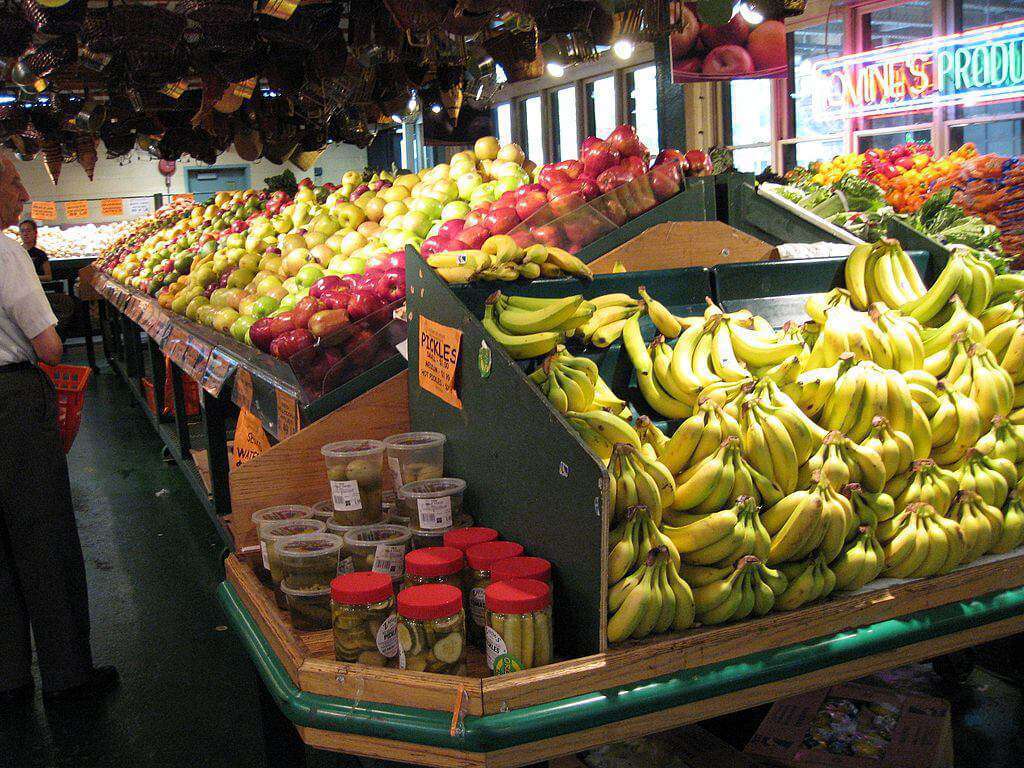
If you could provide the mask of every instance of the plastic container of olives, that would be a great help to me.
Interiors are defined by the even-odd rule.
[[[445,434],[425,431],[404,433],[390,436],[384,440],[388,468],[394,489],[399,489],[405,484],[428,479],[443,477]]]
[[[259,530],[259,536],[264,566],[269,573],[272,584],[276,586],[280,584],[284,576],[277,550],[277,544],[284,539],[299,535],[321,533],[326,530],[326,524],[319,520],[311,518],[279,521],[265,523]]]
[[[327,523],[327,532],[342,538],[343,542],[342,548],[339,552],[338,567],[337,571],[338,575],[354,572],[355,568],[352,552],[344,541],[345,536],[350,532],[364,526],[350,526],[340,525],[332,521]]]
[[[503,674],[550,664],[552,660],[551,590],[547,583],[531,579],[512,579],[494,582],[486,588],[486,609],[485,650],[488,668],[495,674]]]
[[[314,631],[327,629],[331,628],[331,591],[329,587],[303,588],[292,588],[289,584],[289,580],[285,579],[281,584],[280,588],[286,599],[293,629],[301,631]]]
[[[373,571],[387,574],[395,581],[401,581],[404,574],[404,557],[409,550],[412,535],[410,529],[403,526],[386,524],[355,527],[345,535],[344,543],[351,556],[356,571]]]
[[[312,507],[314,514],[314,518],[329,523],[334,521],[334,511],[332,499],[326,499],[315,503]]]
[[[518,556],[499,561],[491,567],[491,583],[515,579],[532,579],[551,585],[551,563],[543,558],[528,556]]]
[[[466,673],[465,653],[466,649],[466,624],[462,593],[458,588],[445,584],[426,584],[403,589],[398,596],[398,622],[399,668],[443,674],[462,675]]]
[[[523,547],[518,543],[506,541],[492,541],[474,545],[468,548],[465,553],[467,564],[465,587],[470,618],[469,625],[470,641],[482,649],[484,640],[484,628],[486,616],[485,590],[491,583],[491,568],[498,562],[523,555]]]
[[[472,517],[468,515],[464,515],[454,521],[454,525],[450,528],[435,531],[413,530],[412,543],[412,549],[432,547],[445,546],[444,541],[447,534],[452,530],[470,527],[474,522]]]
[[[328,533],[313,533],[289,537],[275,543],[283,577],[296,590],[328,587],[337,574],[339,553],[343,545],[343,539]]]
[[[434,531],[452,529],[454,522],[462,516],[463,496],[466,486],[465,481],[457,478],[436,478],[409,483],[401,487],[398,492],[399,505],[402,515],[410,518],[410,527],[415,530]]]
[[[364,571],[337,576],[331,583],[331,604],[335,657],[340,661],[363,663],[373,666],[396,666],[399,652],[396,632],[397,622],[393,582],[387,574]]]
[[[460,550],[449,547],[429,547],[431,548],[414,549],[405,555],[405,573],[403,584],[405,588],[432,583],[443,583],[461,589],[464,564],[463,554]]]
[[[280,505],[261,509],[251,515],[251,519],[257,534],[266,523],[300,519],[309,519],[314,517],[314,510],[308,506],[300,505]],[[265,543],[260,539],[261,556],[260,564],[256,569],[258,576],[266,583],[270,583],[271,576],[269,571],[268,556]]]
[[[325,445],[320,449],[325,461],[330,486],[335,521],[343,525],[366,525],[380,522],[383,518],[382,507],[382,479],[384,444],[377,440],[348,440]]]

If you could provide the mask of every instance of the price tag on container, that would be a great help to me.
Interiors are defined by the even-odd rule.
[[[127,213],[129,217],[137,217],[146,215],[154,211],[154,202],[152,197],[138,197],[127,199]]]
[[[239,366],[235,374],[232,392],[232,401],[241,409],[251,410],[253,399],[253,381],[251,372],[246,368]]]
[[[204,375],[213,350],[212,346],[193,336],[189,336],[185,344],[181,364],[182,369],[196,382],[201,382]]]
[[[63,204],[64,208],[65,218],[70,219],[84,219],[89,217],[89,206],[88,201],[82,200],[68,201]]]
[[[57,202],[33,201],[30,207],[30,216],[34,219],[40,221],[52,221],[57,219]]]
[[[299,431],[300,427],[297,398],[284,390],[276,389],[277,413],[277,435],[279,440],[283,440]]]
[[[418,385],[450,405],[460,409],[462,405],[457,393],[455,382],[462,332],[456,329],[435,322],[421,315],[419,319],[418,364]]]
[[[115,217],[120,218],[124,216],[124,200],[121,198],[105,199],[100,201],[100,212],[103,217]]]
[[[210,356],[201,380],[201,384],[205,391],[214,396],[219,396],[225,382],[236,366],[236,362],[229,357],[219,348],[214,348]]]

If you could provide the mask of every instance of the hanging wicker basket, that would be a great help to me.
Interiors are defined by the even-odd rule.
[[[40,147],[43,157],[43,162],[49,177],[55,187],[58,182],[63,164],[63,149],[59,140],[50,138],[42,140]]]
[[[24,16],[38,32],[49,35],[56,35],[77,34],[83,23],[86,14],[87,0],[71,0],[63,5],[56,7],[48,7],[34,0],[21,0],[21,5]]]
[[[263,143],[261,135],[257,130],[250,129],[245,131],[236,130],[234,138],[234,144],[235,150],[240,158],[248,162],[255,162],[261,158],[263,154]]]
[[[5,0],[0,6],[0,57],[5,58],[15,57],[19,55],[30,45],[34,29],[17,4],[9,0]]]
[[[79,134],[75,139],[74,146],[78,164],[82,167],[90,181],[93,180],[95,168],[98,159],[97,150],[97,141],[94,136],[86,134]]]
[[[501,30],[483,41],[484,50],[502,67],[508,82],[513,83],[540,77],[544,71],[544,59],[538,41],[538,34],[536,28],[511,31]]]

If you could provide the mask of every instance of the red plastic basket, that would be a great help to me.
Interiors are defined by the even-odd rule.
[[[86,388],[91,374],[90,368],[85,366],[63,365],[51,366],[39,362],[40,367],[49,375],[56,389],[58,399],[60,432],[65,454],[69,451],[80,426]]]

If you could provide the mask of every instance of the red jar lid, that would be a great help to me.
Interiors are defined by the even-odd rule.
[[[527,556],[519,556],[506,559],[496,563],[491,569],[491,582],[513,579],[531,579],[549,583],[551,579],[551,563],[543,558]]]
[[[488,610],[496,613],[513,614],[521,614],[530,613],[547,608],[551,603],[551,593],[550,588],[546,583],[531,579],[511,579],[506,581],[492,582],[485,590],[485,603]]]
[[[466,552],[466,557],[469,567],[475,570],[489,571],[491,566],[498,561],[522,555],[523,547],[518,543],[506,541],[491,541],[471,546]]]
[[[410,551],[405,556],[405,571],[408,575],[423,577],[442,577],[457,573],[463,568],[463,552],[457,548],[444,546],[446,547],[429,547]]]
[[[454,529],[449,531],[444,534],[443,542],[446,547],[454,547],[464,551],[474,545],[496,540],[500,534],[495,530],[490,528],[477,526]]]
[[[401,616],[414,620],[424,621],[449,617],[459,612],[463,606],[463,595],[461,590],[446,584],[424,584],[403,589],[399,594],[397,600],[398,612]]]
[[[367,571],[350,573],[337,576],[331,581],[331,595],[333,601],[340,604],[355,605],[368,605],[384,601],[393,596],[394,591],[390,574]]]

